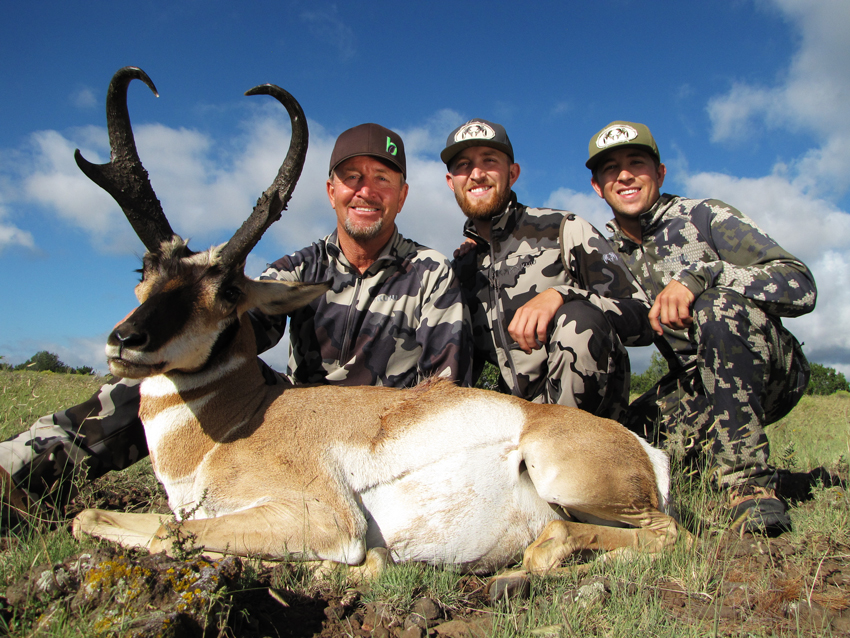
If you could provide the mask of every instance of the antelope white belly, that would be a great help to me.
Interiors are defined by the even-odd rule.
[[[526,546],[535,539],[546,523],[560,516],[540,498],[523,467],[519,444],[524,418],[523,410],[512,404],[469,401],[461,407],[451,407],[405,431],[404,435],[383,443],[380,449],[363,459],[364,450],[338,449],[343,465],[356,471],[348,473],[362,499],[362,506],[368,522],[367,547],[387,546],[399,560],[417,560],[432,563],[455,563],[475,571],[492,570],[519,559]],[[364,468],[364,461],[372,466],[362,476],[355,470]]]

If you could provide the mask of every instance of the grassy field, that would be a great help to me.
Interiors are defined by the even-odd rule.
[[[805,397],[789,416],[768,428],[773,462],[791,479],[808,480],[804,496],[791,501],[794,530],[776,539],[731,536],[718,495],[703,484],[698,473],[674,470],[674,492],[683,525],[698,538],[692,547],[681,543],[655,560],[644,558],[593,565],[587,574],[533,579],[529,597],[489,606],[483,594],[484,580],[418,564],[392,566],[371,587],[355,589],[343,576],[318,581],[307,566],[268,569],[247,560],[236,586],[209,603],[207,635],[232,636],[423,636],[427,635],[464,636],[837,636],[850,634],[850,500],[846,488],[850,438],[850,394],[842,393],[827,397]],[[163,500],[147,461],[104,478],[93,485],[84,485],[69,512],[51,512],[45,519],[7,531],[0,553],[0,578],[8,596],[0,599],[0,634],[65,636],[128,635],[102,608],[82,608],[71,600],[34,594],[29,605],[14,604],[13,593],[35,565],[55,565],[84,553],[104,551],[104,543],[73,540],[66,517],[87,505],[162,511]],[[86,399],[104,379],[47,373],[0,371],[0,436],[6,438],[28,427],[37,417]],[[439,620],[421,621],[416,611],[425,599],[439,610]],[[266,606],[270,595],[288,599],[271,612]],[[119,594],[127,579],[111,584]]]

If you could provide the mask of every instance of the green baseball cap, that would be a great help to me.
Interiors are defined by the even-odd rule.
[[[622,147],[641,147],[652,155],[660,162],[660,156],[657,145],[648,127],[642,124],[624,121],[614,121],[606,126],[592,137],[589,143],[589,158],[586,163],[587,168],[594,170],[595,166],[603,159],[605,153],[613,148]]]

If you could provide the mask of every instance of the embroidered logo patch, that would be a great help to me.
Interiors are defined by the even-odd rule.
[[[386,141],[386,151],[393,156],[397,155],[398,148],[396,144],[394,144],[389,136],[387,136]]]
[[[471,121],[460,128],[454,136],[454,141],[459,142],[470,139],[493,139],[495,136],[495,131],[488,125],[479,121]]]
[[[638,136],[638,132],[633,127],[626,125],[618,124],[609,127],[602,131],[598,136],[596,140],[596,146],[601,149],[607,148],[612,145],[630,142]]]

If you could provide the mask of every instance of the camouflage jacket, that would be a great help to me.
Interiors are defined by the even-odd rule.
[[[410,387],[433,375],[450,378],[469,386],[471,350],[469,320],[460,289],[449,264],[444,255],[404,238],[397,230],[376,261],[362,275],[352,267],[339,247],[336,232],[304,249],[271,264],[259,279],[316,282],[332,280],[332,289],[305,307],[289,315],[290,352],[287,376],[296,384],[318,383]],[[255,326],[259,321],[258,348],[264,352],[282,337],[287,316],[267,317],[254,315]]]
[[[525,396],[522,380],[531,371],[535,377],[547,362],[546,347],[528,354],[521,350],[506,330],[518,309],[538,294],[554,287],[567,301],[583,299],[600,308],[614,327],[625,345],[650,345],[653,334],[647,319],[648,306],[646,298],[604,237],[589,223],[571,213],[557,210],[529,208],[517,202],[515,194],[506,211],[492,220],[490,243],[478,235],[470,219],[464,226],[464,234],[476,242],[477,248],[453,262],[472,316],[476,373],[486,360],[497,366],[502,373],[502,387],[519,396]]]
[[[711,286],[728,288],[755,302],[765,312],[775,317],[794,317],[810,312],[815,307],[816,289],[812,274],[802,262],[783,249],[744,214],[719,200],[695,200],[664,194],[652,208],[640,216],[642,243],[637,244],[624,235],[614,219],[606,225],[620,254],[651,300],[673,279],[683,284],[697,297]],[[656,339],[656,344],[671,366],[676,364],[687,365],[694,360],[696,352],[686,330],[675,330],[664,326],[664,339]]]

